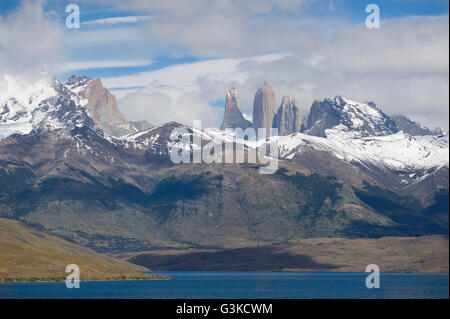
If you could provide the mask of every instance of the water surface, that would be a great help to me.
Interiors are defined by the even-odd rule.
[[[80,289],[68,289],[64,282],[32,283],[0,283],[0,298],[150,298],[281,298],[285,299],[322,298],[449,298],[449,274],[410,274],[380,273],[380,289],[368,289],[365,285],[366,273],[332,273],[316,272],[306,273],[290,272],[286,273],[278,272],[219,272],[197,271],[167,271],[158,274],[171,276],[172,280],[116,281],[80,282]]]

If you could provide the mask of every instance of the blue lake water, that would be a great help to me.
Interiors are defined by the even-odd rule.
[[[380,288],[367,289],[365,283],[366,273],[325,273],[321,272],[311,273],[249,272],[217,272],[171,271],[158,274],[171,276],[172,280],[138,281],[115,281],[81,282],[79,289],[68,289],[64,282],[38,283],[0,283],[0,298],[149,298],[284,298],[300,299],[307,298],[449,298],[449,274],[408,274],[380,273]]]

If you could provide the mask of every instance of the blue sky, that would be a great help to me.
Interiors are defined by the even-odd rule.
[[[375,3],[383,7],[383,15],[386,17],[395,17],[413,15],[439,15],[448,13],[449,9],[449,5],[448,1],[442,0],[408,0],[374,1],[352,0],[336,0],[334,3],[338,13],[349,18],[358,19],[360,8],[364,8],[368,3]],[[127,15],[138,15],[140,11],[135,11],[117,10],[115,6],[100,4],[95,1],[89,2],[82,2],[74,0],[68,1],[48,1],[45,5],[46,9],[50,9],[61,10],[62,16],[66,6],[71,3],[79,4],[83,9],[86,20],[92,20],[102,18]],[[21,0],[0,0],[0,11],[3,13],[8,13],[8,11],[20,6]],[[318,1],[310,7],[308,14],[314,14],[319,15],[325,13],[320,7],[325,3]]]
[[[388,113],[403,113],[430,126],[439,125],[447,129],[448,105],[448,1],[432,0],[357,1],[343,0],[294,0],[290,1],[260,0],[251,1],[231,0],[218,1],[200,0],[185,1],[169,0],[140,1],[98,0],[59,1],[55,0],[0,0],[0,36],[3,28],[6,36],[17,31],[21,36],[0,40],[0,71],[3,63],[4,72],[21,72],[35,65],[62,80],[73,74],[80,74],[95,78],[102,78],[103,83],[117,96],[120,110],[130,119],[146,119],[155,123],[173,119],[188,122],[198,117],[210,125],[219,126],[222,117],[224,96],[230,84],[238,87],[243,111],[251,114],[253,93],[264,80],[269,80],[280,100],[282,95],[291,95],[299,100],[305,116],[313,100],[338,94],[362,101],[373,100]],[[380,6],[381,28],[376,30],[369,30],[363,26],[367,15],[364,8],[372,2]],[[67,14],[64,9],[72,2],[80,6],[81,29],[67,29],[64,24]],[[24,53],[27,41],[35,48],[42,45],[32,53]],[[41,10],[43,14],[33,18],[33,13]]]

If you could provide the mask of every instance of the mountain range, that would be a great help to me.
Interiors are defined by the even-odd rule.
[[[448,133],[428,129],[402,116],[388,116],[372,102],[360,103],[340,96],[314,101],[306,121],[302,120],[301,104],[294,98],[284,96],[277,110],[275,92],[267,81],[255,94],[252,121],[242,113],[237,88],[233,87],[226,94],[224,119],[221,129],[198,129],[174,122],[157,125],[126,120],[118,108],[115,97],[102,85],[101,81],[73,75],[65,84],[56,80],[22,91],[16,90],[12,78],[8,89],[0,95],[0,216],[19,220],[38,230],[61,236],[101,252],[118,252],[170,248],[236,248],[279,243],[300,238],[327,237],[351,237],[410,236],[448,234]],[[173,164],[169,157],[169,150],[174,144],[172,133],[175,128],[184,128],[189,134],[188,142],[178,142],[177,147],[193,150],[202,145],[194,145],[200,136],[204,143],[233,143],[234,147],[244,146],[248,149],[277,141],[279,153],[278,171],[271,175],[259,175],[259,163],[226,164],[216,163]],[[278,128],[280,135],[253,141],[242,139],[224,128]]]

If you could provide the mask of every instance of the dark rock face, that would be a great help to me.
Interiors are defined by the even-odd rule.
[[[253,111],[253,126],[255,129],[262,128],[266,128],[269,133],[271,127],[272,129],[273,119],[277,111],[276,106],[275,98],[275,94],[268,82],[265,82],[263,87],[259,88],[256,93],[254,98]]]
[[[374,135],[378,136],[395,134],[398,130],[394,121],[375,106],[374,102],[362,103],[354,102],[337,95],[334,99],[325,99],[322,101],[314,101],[312,105],[308,118],[306,134],[317,136],[326,137],[325,130],[339,125],[346,130],[357,132],[364,136]]]
[[[331,128],[339,124],[340,120],[340,113],[338,109],[334,107],[330,100],[325,100],[321,102],[317,100],[315,100],[312,105],[308,117],[306,131],[309,135],[312,135],[322,137],[326,137],[325,132],[326,129]]]
[[[287,135],[299,132],[301,128],[302,120],[300,109],[300,105],[296,99],[290,99],[289,96],[284,96],[281,105],[276,114],[273,121],[273,127],[278,128],[278,135]]]
[[[241,110],[239,99],[238,91],[236,87],[233,87],[228,90],[226,97],[225,110],[223,122],[221,126],[222,130],[226,128],[241,128],[244,130],[252,126],[252,123],[245,119]]]
[[[407,117],[402,115],[394,115],[390,117],[395,121],[396,125],[399,130],[403,130],[406,133],[413,136],[436,135],[442,134],[442,131],[438,128],[434,129],[436,130],[431,130],[426,127],[423,126],[416,122],[411,120]]]

